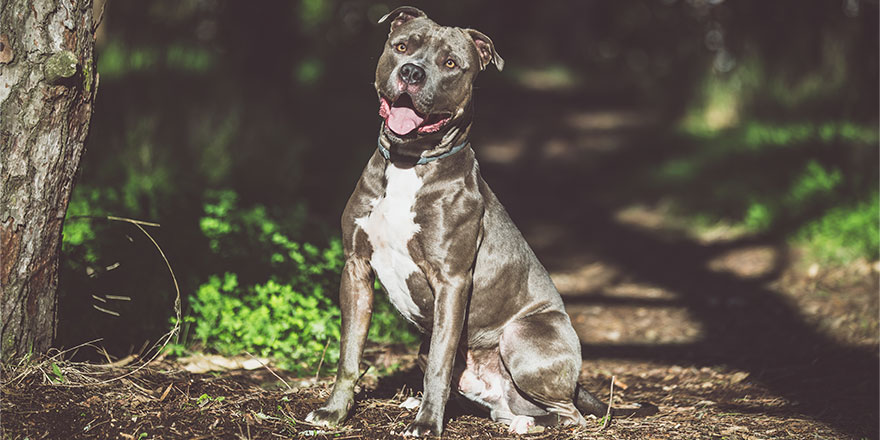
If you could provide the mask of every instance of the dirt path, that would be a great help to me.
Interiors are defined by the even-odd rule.
[[[878,396],[878,275],[865,263],[827,273],[799,267],[797,253],[771,238],[727,238],[724,233],[701,236],[675,226],[662,209],[662,200],[634,199],[630,194],[651,194],[650,188],[639,188],[640,175],[666,155],[675,154],[675,146],[665,145],[661,122],[641,112],[584,109],[572,104],[559,119],[527,111],[549,107],[537,101],[522,110],[538,124],[511,125],[525,128],[505,139],[489,140],[483,158],[483,171],[550,271],[566,301],[583,344],[584,376],[596,379],[616,375],[632,386],[619,394],[626,402],[647,398],[662,405],[659,420],[677,420],[680,438],[696,437],[791,438],[793,426],[811,426],[817,438],[877,438]],[[639,430],[653,431],[639,423]]]
[[[582,383],[606,400],[613,375],[615,405],[646,401],[659,405],[660,414],[644,419],[615,420],[603,430],[595,419],[587,429],[553,428],[526,438],[679,439],[878,439],[878,287],[876,271],[867,264],[832,270],[804,268],[798,262],[797,252],[772,239],[697,235],[677,227],[662,209],[662,200],[637,199],[639,175],[675,148],[658,144],[663,122],[641,111],[593,109],[560,98],[525,97],[502,111],[481,104],[476,141],[484,175],[547,266],[564,297],[583,344]],[[420,376],[411,362],[411,355],[379,348],[369,356],[375,370],[396,363],[404,365],[392,376],[368,376],[349,424],[337,431],[322,431],[301,422],[327,395],[327,382],[293,381],[294,389],[281,390],[276,379],[263,370],[198,376],[177,372],[169,364],[108,385],[77,387],[45,383],[51,371],[35,372],[3,388],[1,408],[4,438],[282,438],[286,437],[347,438],[393,438],[414,415],[396,404],[420,388]],[[510,438],[503,428],[478,415],[463,412],[452,405],[445,438]]]

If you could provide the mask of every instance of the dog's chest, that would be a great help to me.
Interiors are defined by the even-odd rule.
[[[422,181],[413,168],[404,169],[398,168],[392,164],[386,168],[386,187],[384,196],[371,201],[372,210],[370,214],[355,220],[356,224],[365,231],[372,246],[373,251],[370,262],[392,303],[403,316],[415,323],[421,317],[420,310],[413,300],[406,281],[413,274],[420,270],[413,260],[407,245],[420,229],[415,222],[415,211],[416,195],[422,185]]]

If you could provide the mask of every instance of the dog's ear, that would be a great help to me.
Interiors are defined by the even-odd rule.
[[[404,24],[413,19],[427,16],[424,12],[414,7],[408,6],[400,6],[379,19],[378,23],[381,24],[391,20],[390,27],[390,32],[392,32],[401,25]]]
[[[466,29],[466,31],[472,39],[477,49],[480,59],[480,66],[481,70],[485,70],[489,63],[494,63],[499,71],[503,70],[504,61],[496,51],[494,44],[490,38],[484,34],[474,29]]]

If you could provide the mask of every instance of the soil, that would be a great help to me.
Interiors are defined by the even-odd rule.
[[[533,439],[878,439],[878,264],[858,261],[842,268],[813,266],[780,238],[746,236],[723,230],[697,231],[680,223],[661,198],[637,198],[640,174],[663,154],[676,150],[651,144],[662,122],[638,112],[587,108],[561,99],[549,102],[527,97],[513,105],[496,96],[496,110],[481,105],[481,127],[475,135],[482,171],[558,284],[583,345],[582,384],[607,402],[614,377],[613,405],[649,402],[659,406],[659,414],[643,418],[613,419],[605,428],[593,417],[584,428],[555,427],[521,437]],[[421,375],[413,362],[413,349],[371,347],[358,401],[347,423],[337,430],[326,430],[304,423],[306,413],[322,404],[333,381],[285,377],[286,386],[265,369],[207,374],[188,374],[170,360],[157,361],[133,373],[127,367],[103,368],[57,362],[65,381],[57,384],[50,362],[4,372],[0,412],[4,439],[79,438],[397,438],[415,412],[398,406],[406,397],[421,392]],[[450,403],[444,437],[452,439],[513,438],[504,427]],[[126,374],[130,375],[104,384],[89,383]]]
[[[348,439],[396,438],[416,412],[398,406],[408,397],[420,393],[421,375],[411,351],[401,347],[369,347],[366,364],[371,366],[364,378],[350,420],[340,429],[330,430],[305,423],[305,415],[325,401],[332,383],[331,378],[301,379],[263,369],[194,374],[183,371],[173,360],[156,361],[131,374],[131,368],[106,368],[58,362],[64,382],[57,382],[50,362],[30,367],[19,377],[5,376],[0,403],[4,439],[104,438],[140,439],[157,438],[303,438]],[[688,353],[679,348],[674,352],[682,358],[658,356],[656,360],[642,360],[625,354],[585,360],[580,382],[607,401],[613,376],[615,406],[647,401],[659,406],[659,414],[645,418],[614,419],[603,429],[600,419],[590,416],[586,428],[555,427],[521,437],[508,433],[505,427],[450,401],[444,437],[452,439],[497,438],[568,439],[848,439],[877,438],[877,392],[875,371],[860,370],[858,352],[840,348],[834,351],[842,356],[826,364],[821,357],[801,366],[795,363],[753,371],[722,361],[704,360],[699,352]],[[615,341],[648,336],[641,329],[672,327],[691,328],[678,314],[638,312],[628,316],[616,305],[598,306],[609,324],[587,344],[613,346]],[[844,301],[808,302],[804,306],[839,307],[843,314],[862,314],[869,307]],[[840,330],[860,318],[828,321],[829,329]],[[617,330],[616,318],[634,320],[638,324],[629,326],[631,333]],[[675,337],[670,329],[649,337],[659,341]],[[576,323],[595,313],[588,310],[572,312]],[[377,375],[372,373],[396,365],[395,373]],[[124,376],[105,384],[90,383]],[[657,353],[647,342],[641,348]],[[685,330],[677,338],[693,337]],[[658,293],[646,288],[645,296]]]

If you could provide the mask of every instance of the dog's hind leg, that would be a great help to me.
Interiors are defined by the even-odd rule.
[[[501,337],[500,350],[502,361],[509,372],[517,389],[528,399],[536,402],[558,417],[559,423],[568,424],[585,425],[586,421],[574,405],[574,399],[581,363],[579,339],[573,329],[567,315],[560,311],[548,311],[521,318],[507,325]],[[512,407],[514,413],[519,412]]]

